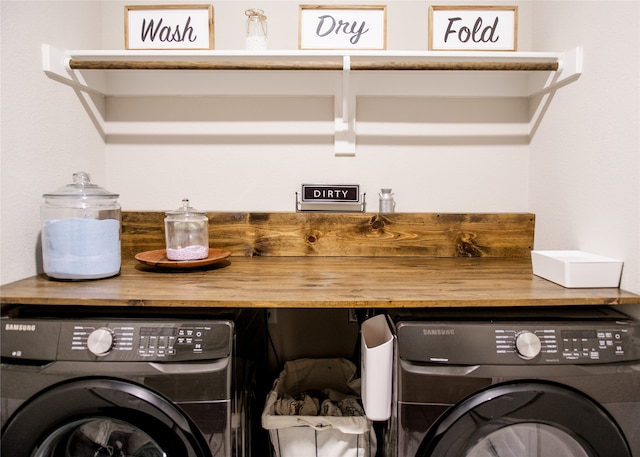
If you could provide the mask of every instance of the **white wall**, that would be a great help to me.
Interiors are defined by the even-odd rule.
[[[40,44],[46,42],[65,49],[123,49],[123,5],[131,2],[2,1],[2,234],[0,283],[4,283],[35,274],[41,195],[70,181],[71,173],[83,169],[92,173],[95,182],[119,194],[123,210],[172,210],[185,195],[199,208],[209,210],[293,211],[295,193],[303,182],[358,183],[366,191],[374,211],[379,187],[393,187],[400,211],[433,212],[531,211],[537,213],[536,248],[575,247],[618,257],[623,251],[625,262],[623,287],[640,293],[638,234],[638,73],[638,40],[630,33],[624,44],[610,38],[597,39],[592,30],[595,22],[616,23],[620,17],[638,31],[638,2],[610,2],[536,1],[520,2],[520,50],[563,50],[584,44],[587,63],[585,74],[576,83],[558,91],[531,144],[514,141],[483,143],[426,141],[422,142],[359,144],[356,157],[334,157],[332,141],[320,140],[310,144],[283,141],[264,145],[241,140],[181,139],[168,143],[147,138],[113,139],[105,146],[73,90],[47,79],[40,67]],[[278,99],[255,102],[240,97],[196,101],[192,119],[216,121],[230,115],[240,119],[253,108],[259,120],[304,116],[320,130],[333,128],[333,102],[328,99]],[[216,45],[218,49],[242,48],[243,11],[247,6],[263,8],[269,17],[270,45],[274,48],[296,48],[297,2],[282,0],[247,2],[226,0],[214,3],[216,14]],[[426,45],[426,18],[428,2],[418,1],[389,1],[389,49],[423,49]],[[149,103],[184,109],[184,100],[156,100],[118,99],[107,102],[110,120],[141,119],[149,115]],[[396,111],[411,110],[426,123],[435,114],[419,102],[394,100],[388,105]],[[364,122],[386,106],[373,99],[364,99],[358,115]],[[497,116],[522,116],[522,109],[502,100],[491,100],[493,107],[506,102],[506,110],[493,110]],[[617,113],[602,89],[610,90],[625,113],[619,123],[607,121]],[[591,190],[592,178],[604,169],[609,179],[602,190]],[[608,104],[605,117],[584,101],[599,97]],[[627,65],[615,72],[605,71],[597,62],[602,59]],[[572,172],[568,180],[551,182],[549,168],[563,177]],[[178,120],[157,110],[152,115]],[[566,204],[556,196],[567,195]],[[608,158],[614,148],[616,160]],[[399,115],[397,122],[409,122]]]
[[[62,48],[81,46],[100,47],[102,22],[99,2],[17,1],[1,0],[0,4],[1,34],[1,124],[0,157],[1,177],[0,282],[5,283],[36,274],[39,251],[40,207],[43,193],[56,189],[70,182],[75,171],[89,171],[94,181],[101,184],[106,181],[104,141],[97,133],[72,90],[47,78],[42,70],[40,47],[43,42],[53,43]]]
[[[640,62],[640,1],[579,2],[560,2],[544,1],[535,3],[533,24],[534,47],[568,49],[579,45],[584,47],[584,72],[579,81],[557,91],[530,148],[530,211],[536,213],[535,249],[579,249],[624,260],[621,288],[640,293]]]
[[[358,183],[370,203],[368,210],[376,211],[379,188],[390,187],[395,193],[398,211],[503,212],[527,210],[528,144],[518,139],[491,138],[482,144],[466,140],[389,142],[379,138],[358,144],[355,157],[335,157],[333,142],[334,115],[332,98],[274,98],[208,97],[195,100],[191,98],[115,98],[108,101],[109,121],[136,125],[152,119],[156,125],[139,137],[115,138],[107,144],[107,176],[109,189],[121,192],[121,204],[128,209],[172,210],[185,195],[198,208],[223,211],[291,211],[295,209],[295,194],[303,183]],[[492,100],[488,101],[385,99],[364,98],[358,100],[358,128],[365,129],[377,120],[378,113],[391,114],[391,121],[400,128],[418,122],[485,122],[496,116],[495,122],[509,123],[528,114],[519,100]],[[426,49],[428,3],[414,0],[388,2],[388,49]],[[234,130],[252,132],[257,122],[270,122],[276,131],[287,130],[297,133],[322,132],[317,138],[291,137],[281,139],[241,137],[165,137],[166,130],[186,120],[211,126],[212,131],[221,129],[220,124],[233,118],[238,125]],[[249,4],[265,10],[269,25],[269,48],[274,49],[297,49],[298,1],[258,1]],[[233,0],[214,1],[217,49],[243,49],[246,3]],[[106,2],[104,8],[105,47],[119,49],[123,47],[122,9],[126,2]],[[520,50],[528,49],[531,5],[523,3],[520,10],[521,31]],[[308,80],[301,78],[293,83],[304,87]],[[355,3],[347,0],[332,3]]]

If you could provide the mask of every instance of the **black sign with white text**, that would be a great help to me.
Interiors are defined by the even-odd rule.
[[[302,201],[311,202],[359,202],[360,198],[359,185],[308,185],[302,184]]]

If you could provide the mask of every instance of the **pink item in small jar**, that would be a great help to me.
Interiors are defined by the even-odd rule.
[[[166,255],[167,259],[172,260],[181,261],[192,260],[196,260],[203,259],[208,257],[208,247],[205,246],[193,245],[184,248],[172,249],[166,249]]]
[[[176,210],[167,212],[164,220],[166,245],[166,256],[168,260],[177,261],[190,261],[204,259],[208,258],[209,248],[208,223],[208,219],[205,212],[196,210],[189,205],[189,200],[185,198],[182,201],[182,206]]]

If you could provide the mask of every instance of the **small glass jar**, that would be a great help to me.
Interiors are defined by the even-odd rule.
[[[394,213],[395,207],[394,194],[392,193],[392,189],[386,188],[382,188],[379,197],[379,212],[384,214],[385,213]]]
[[[267,50],[267,18],[262,10],[258,9],[249,9],[244,12],[247,17],[246,27],[245,48],[247,50]]]
[[[208,257],[209,244],[208,241],[208,219],[205,212],[196,210],[189,205],[189,199],[182,199],[182,207],[175,210],[167,212],[164,221],[165,227],[166,249],[166,255],[167,259],[177,261],[183,261],[203,259]]]
[[[41,208],[43,270],[50,278],[66,280],[81,280],[107,278],[119,274],[121,266],[121,209],[117,201],[119,195],[108,191],[92,183],[89,174],[84,172],[73,173],[73,182],[52,192],[43,194],[44,202]]]

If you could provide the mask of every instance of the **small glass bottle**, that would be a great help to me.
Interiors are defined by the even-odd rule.
[[[167,212],[164,220],[165,226],[166,250],[166,256],[168,260],[183,261],[203,259],[208,257],[209,244],[208,239],[208,219],[205,212],[199,211],[189,206],[189,199],[182,199],[182,207],[172,211]]]
[[[379,213],[394,213],[395,207],[394,194],[392,193],[392,189],[386,188],[382,188],[379,197]]]
[[[249,9],[244,12],[247,17],[246,27],[245,50],[267,50],[267,18],[263,11],[259,9]]]

